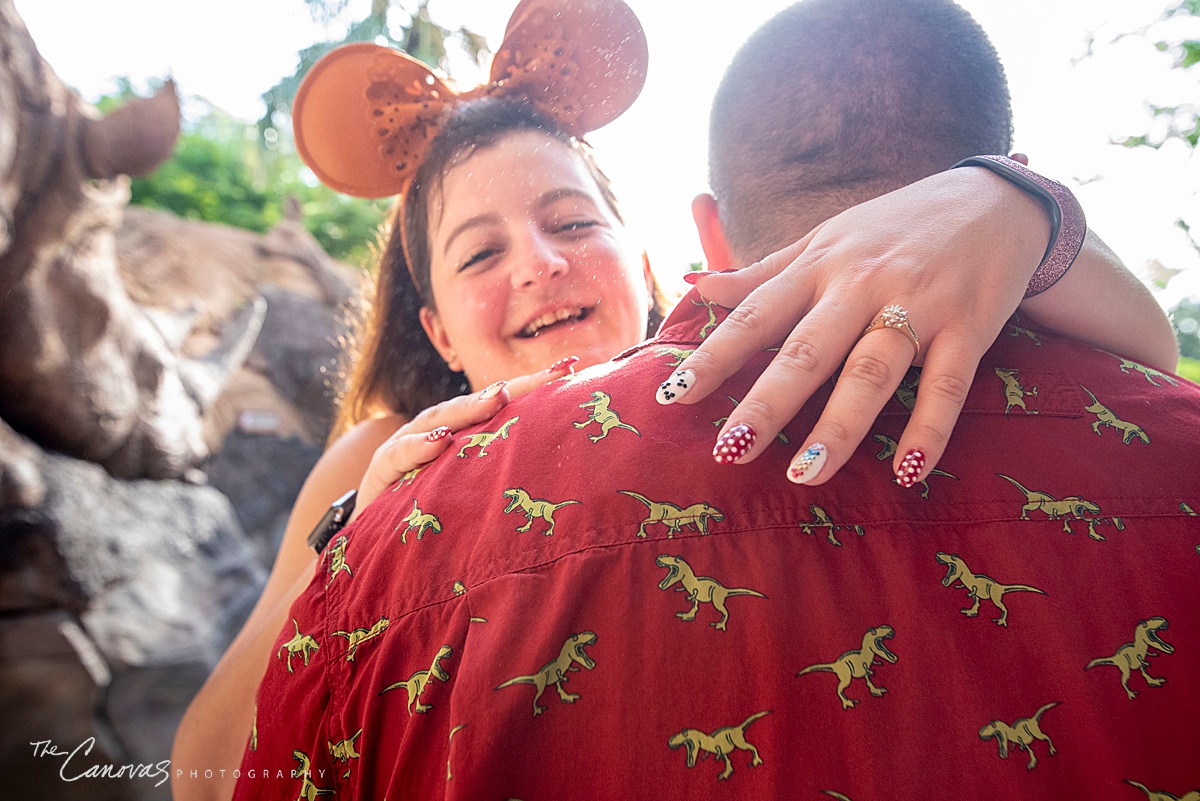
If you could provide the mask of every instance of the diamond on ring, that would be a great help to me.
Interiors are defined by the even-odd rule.
[[[864,330],[863,335],[882,328],[890,328],[901,332],[908,336],[914,345],[915,351],[914,358],[920,353],[920,341],[915,331],[909,323],[907,309],[897,304],[891,304],[884,307],[876,316],[868,327]]]

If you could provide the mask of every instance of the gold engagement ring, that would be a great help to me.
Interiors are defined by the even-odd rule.
[[[884,328],[891,328],[905,334],[911,341],[915,349],[914,360],[920,352],[920,339],[908,321],[908,313],[905,308],[897,304],[893,304],[884,307],[876,316],[863,332],[863,336],[877,330]]]

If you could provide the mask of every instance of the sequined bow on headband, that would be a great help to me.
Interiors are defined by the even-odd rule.
[[[611,122],[630,106],[644,86],[648,56],[645,35],[633,11],[620,0],[522,0],[510,18],[503,41],[492,62],[489,82],[461,93],[437,77],[428,67],[403,53],[373,44],[350,44],[334,50],[313,66],[302,82],[293,104],[293,121],[297,151],[322,182],[339,192],[361,197],[385,197],[402,192],[421,163],[428,146],[455,105],[478,97],[497,96],[530,102],[570,134],[579,136]]]

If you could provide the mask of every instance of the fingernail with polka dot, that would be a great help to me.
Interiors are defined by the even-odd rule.
[[[757,436],[753,428],[745,424],[739,424],[732,427],[719,437],[713,451],[713,457],[718,464],[727,464],[734,463],[748,452],[755,443]]]
[[[554,373],[569,369],[574,373],[573,367],[579,360],[579,356],[571,356],[561,359],[546,369],[548,373]]]
[[[479,395],[479,400],[486,401],[493,399],[501,392],[507,384],[507,381],[501,380],[488,385]]]
[[[451,428],[447,426],[440,426],[427,433],[426,440],[431,443],[436,442],[452,434]]]
[[[911,487],[916,484],[925,465],[926,457],[922,450],[913,448],[908,451],[895,472],[897,483],[904,487]]]
[[[665,405],[673,404],[684,396],[695,383],[695,373],[691,370],[678,370],[668,380],[660,385],[656,395],[658,403]]]
[[[787,471],[787,478],[795,484],[806,484],[815,478],[820,472],[827,460],[827,450],[825,445],[818,442],[810,445],[793,459]]]

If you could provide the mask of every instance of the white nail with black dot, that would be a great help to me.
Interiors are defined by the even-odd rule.
[[[691,370],[678,370],[668,380],[660,385],[657,391],[656,396],[658,403],[664,405],[673,404],[684,396],[695,383],[695,373]]]

